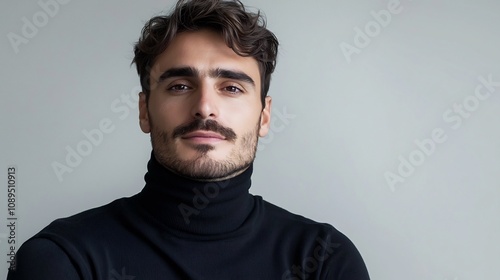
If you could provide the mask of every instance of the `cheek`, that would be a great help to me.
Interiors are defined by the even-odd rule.
[[[234,115],[235,117],[230,120],[230,127],[234,129],[237,134],[241,136],[241,135],[249,133],[249,132],[254,133],[259,123],[260,114],[253,111],[247,111],[243,112],[239,109]]]
[[[154,128],[165,131],[169,131],[173,129],[177,125],[181,122],[180,115],[178,111],[178,107],[173,106],[169,106],[166,104],[156,104],[149,107],[149,113],[152,125]]]

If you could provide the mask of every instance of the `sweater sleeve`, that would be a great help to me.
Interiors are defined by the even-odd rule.
[[[330,247],[332,254],[329,260],[324,279],[327,280],[370,280],[368,271],[364,261],[360,253],[350,239],[345,236],[346,235],[341,234],[340,243],[329,243],[332,245],[324,247]]]
[[[332,269],[327,272],[325,279],[328,280],[370,280],[370,278],[365,264],[359,253],[350,256],[345,262],[340,269]]]
[[[27,279],[36,280],[52,280],[56,279],[75,280],[79,280],[81,279],[78,273],[67,254],[57,245],[53,242],[44,238],[33,238],[24,243],[19,249],[16,255],[16,265],[15,270],[9,270],[7,280],[23,280]]]

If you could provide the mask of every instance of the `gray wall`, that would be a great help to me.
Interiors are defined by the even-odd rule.
[[[283,1],[247,0],[245,4],[263,9],[268,18],[268,26],[280,38],[281,46],[278,67],[271,86],[275,122],[270,136],[262,140],[256,161],[252,192],[293,212],[332,224],[351,238],[363,255],[373,279],[456,280],[500,279],[500,245],[500,171],[500,58],[499,47],[500,5],[498,1],[430,0]],[[2,1],[0,5],[1,90],[0,209],[2,224],[7,224],[7,167],[16,165],[16,247],[56,218],[73,214],[140,191],[150,151],[149,136],[140,132],[135,101],[139,83],[134,68],[130,66],[133,46],[145,21],[162,10],[169,10],[174,1],[59,1],[58,8],[53,5],[46,12],[41,6],[54,0],[35,1]],[[6,275],[10,230],[4,225],[0,227],[0,275]],[[101,127],[104,136],[89,147],[85,133]],[[78,149],[87,153],[80,161],[65,162],[68,149]],[[57,176],[53,164],[67,167],[66,172]]]

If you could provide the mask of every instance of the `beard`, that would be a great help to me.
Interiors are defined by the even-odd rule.
[[[158,162],[166,168],[182,176],[203,181],[210,181],[226,179],[236,176],[249,167],[254,160],[256,155],[258,140],[258,134],[260,127],[260,117],[254,129],[238,137],[232,129],[224,127],[213,120],[203,120],[197,119],[186,125],[182,125],[176,128],[171,132],[160,130],[154,126],[150,116],[151,132],[151,139],[154,155]],[[225,137],[225,141],[233,143],[233,147],[226,159],[220,160],[215,160],[209,156],[209,152],[215,149],[215,146],[208,144],[200,144],[193,147],[197,152],[197,157],[187,160],[181,159],[175,145],[175,140],[186,134],[197,130],[201,130],[217,132]]]

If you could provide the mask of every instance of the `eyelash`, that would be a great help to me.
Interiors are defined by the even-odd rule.
[[[177,92],[181,92],[186,91],[190,89],[191,89],[191,87],[185,84],[175,84],[166,89],[169,91]],[[241,89],[241,88],[235,85],[230,85],[222,88],[222,89],[231,93],[232,94],[236,94],[245,92]],[[184,89],[179,89],[179,87],[181,87]]]
[[[184,84],[176,84],[172,86],[167,89],[169,91],[174,91],[176,92],[185,91],[189,89],[190,89],[190,87]],[[184,87],[184,89],[178,89],[178,87]]]
[[[224,89],[228,90],[231,94],[243,93],[243,90],[240,88],[234,85],[232,85],[224,87]],[[232,90],[236,90],[236,92],[234,91],[229,90],[230,87]]]

